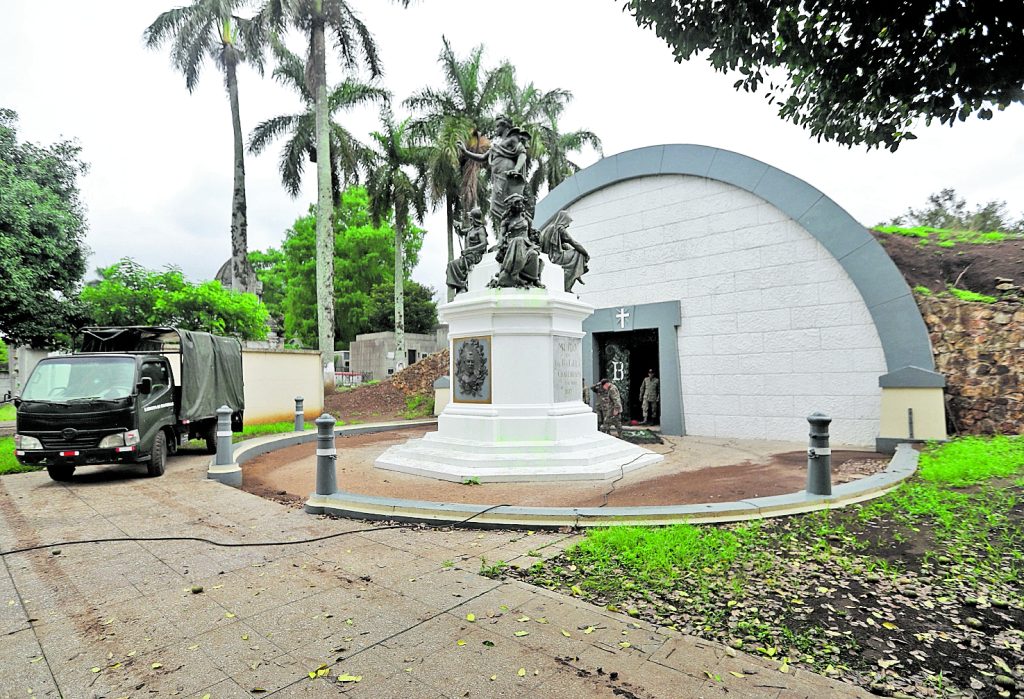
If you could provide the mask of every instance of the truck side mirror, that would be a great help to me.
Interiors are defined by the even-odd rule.
[[[153,383],[152,378],[147,376],[148,377],[142,377],[138,385],[138,389],[141,394],[146,395],[150,394],[152,391]]]

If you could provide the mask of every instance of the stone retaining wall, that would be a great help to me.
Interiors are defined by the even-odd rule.
[[[952,423],[951,430],[961,434],[1019,434],[1024,432],[1024,304],[1004,301],[991,304],[964,301],[949,297],[928,297],[915,294],[931,338],[937,371],[947,377],[947,414]]]

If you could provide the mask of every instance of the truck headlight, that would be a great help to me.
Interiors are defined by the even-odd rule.
[[[98,446],[100,448],[114,448],[120,446],[124,446],[124,433],[116,433],[104,437],[100,442]]]
[[[43,449],[43,446],[39,439],[27,435],[15,434],[14,436],[15,448],[22,450],[39,450]]]
[[[99,443],[98,448],[114,448],[124,446],[132,446],[138,444],[140,440],[139,430],[132,430],[122,433],[117,433],[106,436]]]

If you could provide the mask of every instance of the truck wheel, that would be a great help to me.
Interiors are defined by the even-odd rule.
[[[48,474],[52,480],[62,482],[71,481],[75,468],[74,466],[60,465],[52,465],[47,467]]]
[[[166,434],[161,430],[155,437],[150,460],[147,465],[148,475],[155,478],[164,474],[167,456],[167,451]]]
[[[218,427],[216,421],[204,432],[204,438],[206,446],[206,452],[209,454],[216,454],[217,448],[217,431]]]

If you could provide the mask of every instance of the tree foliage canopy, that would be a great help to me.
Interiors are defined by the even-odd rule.
[[[858,144],[895,150],[903,140],[916,138],[909,129],[918,116],[950,125],[974,115],[987,120],[993,111],[1024,100],[1024,26],[1019,19],[1019,3],[930,0],[893,0],[889,2],[866,2],[862,0],[780,0],[769,3],[758,0],[630,0],[624,5],[640,26],[651,28],[670,46],[678,62],[704,51],[713,68],[723,73],[738,70],[741,76],[734,86],[752,92],[767,84],[769,102],[778,102],[780,116],[808,129],[816,137],[850,146]]]
[[[386,218],[378,228],[371,220],[368,196],[364,188],[353,186],[343,192],[340,206],[335,209],[334,229],[335,239],[335,270],[334,287],[336,339],[339,344],[350,342],[356,334],[392,328],[372,326],[369,319],[373,303],[373,291],[377,286],[390,284],[394,273],[394,225]],[[286,340],[297,338],[306,346],[317,346],[315,256],[315,207],[309,214],[298,219],[287,233],[280,252],[273,250],[258,254],[260,262],[254,262],[259,277],[264,283],[264,293],[271,289],[271,311],[283,321]],[[425,232],[409,222],[405,229],[404,269],[407,280],[417,262]],[[277,307],[272,306],[276,288],[284,291]]]
[[[109,267],[99,270],[100,280],[85,287],[81,293],[83,311],[89,323],[100,325],[164,325],[222,335],[232,335],[251,340],[261,340],[266,338],[267,309],[254,295],[226,290],[216,281],[194,284],[185,279],[181,271],[173,267],[162,272],[150,271],[127,257]]]
[[[85,269],[84,237],[86,225],[77,184],[78,177],[86,171],[86,165],[79,159],[80,147],[73,142],[63,141],[47,147],[17,142],[16,112],[0,107],[0,261],[0,332],[13,343],[44,347],[58,346],[74,326],[76,309],[73,301]]]

